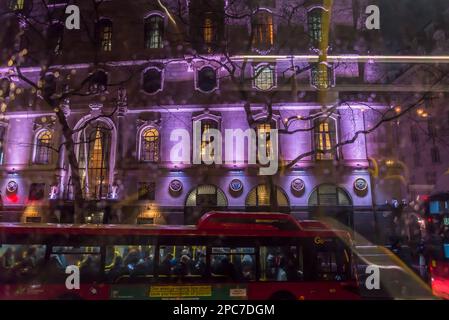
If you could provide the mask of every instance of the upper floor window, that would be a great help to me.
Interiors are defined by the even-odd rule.
[[[314,65],[311,70],[311,85],[319,90],[328,89],[334,86],[335,85],[333,68],[332,66],[325,63],[320,63]]]
[[[331,160],[335,159],[336,151],[335,153],[336,137],[336,124],[334,118],[319,118],[314,121],[315,144],[316,158],[318,160]]]
[[[39,164],[49,164],[51,159],[51,149],[52,133],[48,130],[44,130],[40,132],[39,132],[36,138],[35,151],[34,163]]]
[[[11,81],[7,78],[4,78],[0,79],[0,98],[5,98],[9,97],[10,93]]]
[[[257,89],[265,91],[267,91],[271,89],[276,85],[275,82],[275,71],[273,66],[269,65],[260,65],[254,69],[254,85]]]
[[[62,52],[63,38],[64,27],[62,23],[54,23],[49,26],[47,33],[48,49],[53,53],[57,55],[61,53]]]
[[[159,69],[155,67],[151,67],[153,68],[146,69],[143,74],[143,78],[142,81],[143,89],[146,93],[153,94],[157,93],[163,89],[163,77],[162,70]]]
[[[253,46],[256,50],[263,51],[268,51],[273,48],[274,42],[274,32],[273,17],[271,13],[265,10],[259,10],[255,15],[252,22],[252,28]]]
[[[10,0],[9,3],[9,9],[12,10],[16,11],[19,10],[23,10],[25,5],[25,0]]]
[[[215,69],[209,66],[206,66],[199,70],[197,74],[197,88],[203,92],[208,93],[213,91],[218,87],[218,83],[217,74]]]
[[[144,22],[145,34],[145,48],[150,49],[158,49],[163,48],[164,25],[164,21],[163,17],[157,14],[153,14],[146,18]]]
[[[308,12],[308,32],[311,43],[314,47],[318,47],[321,42],[323,37],[322,32],[322,16],[324,12],[325,11],[321,8],[315,8]]]
[[[100,43],[100,49],[103,51],[108,52],[112,51],[112,34],[113,25],[111,20],[103,18],[99,21],[97,26],[98,28],[98,35]]]
[[[258,124],[257,129],[257,139],[265,139],[265,157],[270,158],[273,152],[271,136],[271,129],[275,126],[269,123],[264,123],[262,124]],[[258,146],[259,148],[259,144],[258,142]]]
[[[106,72],[102,70],[98,70],[91,74],[89,84],[89,93],[94,94],[103,92],[107,90],[108,82],[108,76]]]
[[[436,146],[435,146],[431,148],[431,155],[432,163],[440,163],[441,161],[439,148]]]
[[[204,44],[206,47],[208,53],[212,52],[213,48],[213,46],[217,44],[217,37],[218,33],[217,28],[217,22],[212,13],[208,12],[205,16],[202,28],[203,28],[203,38]]]
[[[148,128],[143,131],[141,137],[140,156],[140,160],[144,162],[159,162],[159,153],[160,149],[159,140],[159,131],[154,128]]]
[[[6,131],[7,127],[2,125],[1,127],[0,125],[0,164],[1,166],[4,162],[5,143]]]
[[[213,136],[208,137],[205,135],[209,132],[207,131],[214,129],[218,130],[218,122],[214,120],[210,119],[206,119],[201,121],[201,159],[203,160],[207,160],[214,159],[215,151],[212,145],[214,138]]]

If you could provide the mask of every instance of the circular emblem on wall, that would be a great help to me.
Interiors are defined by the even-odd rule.
[[[296,179],[294,179],[291,183],[291,187],[293,191],[298,193],[303,191],[305,188],[305,184],[303,180],[298,178]]]
[[[241,180],[237,179],[234,179],[230,182],[229,187],[232,192],[238,192],[242,191],[243,187],[243,184]]]
[[[7,192],[10,193],[16,193],[18,189],[18,185],[17,182],[13,181],[9,181],[6,187]]]
[[[359,178],[355,180],[354,185],[355,190],[361,192],[366,191],[368,188],[368,184],[366,180],[362,178]]]
[[[183,185],[181,181],[175,179],[170,182],[169,187],[170,191],[174,192],[176,193],[181,191],[183,187]]]

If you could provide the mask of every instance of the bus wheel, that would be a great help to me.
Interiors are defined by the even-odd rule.
[[[64,294],[60,296],[59,295],[58,300],[83,300],[79,295],[73,294]]]
[[[274,293],[270,298],[270,300],[296,300],[296,297],[291,293],[287,291],[281,291]]]

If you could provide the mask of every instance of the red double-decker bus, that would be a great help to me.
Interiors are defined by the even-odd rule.
[[[213,212],[203,216],[196,226],[154,226],[96,225],[0,224],[0,299],[7,299],[250,299],[299,299],[303,300],[334,299],[359,299],[357,280],[352,263],[352,240],[347,232],[333,230],[318,222],[309,221],[299,222],[286,214]],[[75,277],[79,270],[80,286],[77,290]]]

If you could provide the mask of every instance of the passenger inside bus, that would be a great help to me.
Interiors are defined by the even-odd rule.
[[[27,281],[32,279],[39,274],[39,270],[42,266],[45,254],[45,246],[13,245],[2,245],[0,248],[0,281],[4,282],[17,281]]]

